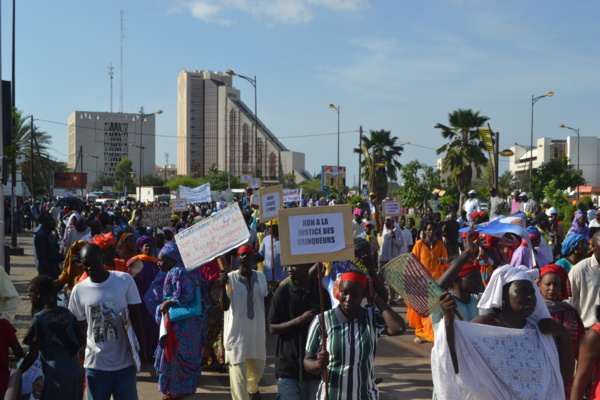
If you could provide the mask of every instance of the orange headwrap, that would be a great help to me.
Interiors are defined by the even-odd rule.
[[[110,246],[116,246],[116,241],[112,232],[110,232],[104,235],[100,234],[95,236],[90,242],[96,244],[102,248],[100,249],[105,249]]]

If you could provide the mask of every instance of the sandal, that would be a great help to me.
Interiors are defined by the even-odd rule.
[[[413,340],[414,343],[417,344],[422,344],[426,342],[423,339],[418,336],[416,336]]]

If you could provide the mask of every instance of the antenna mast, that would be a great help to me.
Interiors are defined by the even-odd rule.
[[[109,68],[110,86],[110,111],[112,114],[113,110],[113,82],[114,68],[111,61],[108,70]]]
[[[119,113],[123,113],[124,92],[123,73],[123,54],[124,32],[124,11],[122,8],[120,11],[120,96]]]

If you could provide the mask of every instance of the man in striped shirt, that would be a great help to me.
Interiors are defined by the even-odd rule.
[[[363,399],[378,400],[379,392],[372,375],[376,344],[379,336],[383,333],[393,336],[404,334],[406,327],[404,320],[388,306],[386,302],[374,292],[365,275],[355,272],[346,272],[341,276],[338,297],[340,302],[339,306],[325,313],[324,324],[327,335],[326,350],[322,350],[322,329],[320,318],[315,318],[309,328],[304,366],[307,371],[313,374],[321,374],[326,367],[328,372],[328,382],[321,381],[316,399],[325,399],[327,389],[331,400]],[[362,308],[361,302],[369,293],[375,307]]]

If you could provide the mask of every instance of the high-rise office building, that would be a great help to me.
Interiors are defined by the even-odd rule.
[[[232,77],[223,73],[207,71],[187,71],[181,70],[178,79],[178,148],[177,167],[179,175],[204,176],[214,167],[221,171],[227,171],[234,176],[249,175],[262,178],[262,182],[271,183],[277,182],[281,173],[295,173],[297,183],[311,177],[304,169],[304,154],[290,151],[275,136],[260,120],[256,120],[253,111],[240,100],[240,91],[232,87]]]
[[[117,164],[127,157],[131,159],[133,170],[136,174],[136,180],[142,175],[155,174],[155,116],[136,113],[120,113],[76,111],[68,117],[68,164],[69,170],[75,168],[76,161],[81,148],[83,167],[83,171],[88,174],[87,182],[92,185],[100,174],[113,176]],[[78,164],[76,172],[80,172],[81,164]],[[140,156],[142,161],[140,172]]]

